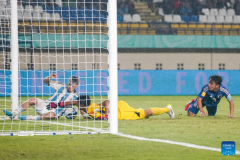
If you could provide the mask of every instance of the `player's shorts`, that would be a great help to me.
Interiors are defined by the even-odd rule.
[[[217,107],[212,107],[206,106],[207,112],[208,110],[208,115],[210,116],[214,116],[215,115],[217,111]]]
[[[54,112],[58,117],[62,116],[63,112],[64,112],[64,108],[50,109],[47,108],[47,107],[49,104],[50,103],[43,100],[36,98],[38,100],[38,104],[33,106],[33,107],[35,110],[39,115],[46,114],[52,112]]]
[[[118,119],[121,120],[131,120],[144,119],[145,117],[145,113],[143,109],[135,109],[129,106],[126,102],[122,101],[118,101]]]
[[[188,107],[187,113],[189,116],[189,112],[190,110],[193,114],[197,114],[199,111],[199,109],[198,108],[193,106],[190,104],[189,109]]]
[[[206,106],[207,112],[208,110],[208,115],[210,116],[214,116],[215,115],[217,111],[217,107],[212,107]],[[187,112],[189,116],[189,112],[190,110],[193,114],[197,114],[199,111],[199,109],[198,108],[193,106],[190,104],[190,105]]]

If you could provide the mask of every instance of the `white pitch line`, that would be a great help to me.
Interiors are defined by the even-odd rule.
[[[130,135],[125,134],[121,133],[116,133],[118,134],[112,134],[115,135],[128,138],[132,139],[148,141],[159,142],[171,144],[176,145],[178,145],[191,148],[200,149],[208,150],[213,151],[221,152],[221,149],[220,148],[216,148],[204,146],[197,145],[188,143],[172,141],[168,140],[154,139],[153,139],[142,137]],[[59,125],[64,125],[68,126],[68,125],[61,123],[55,123]],[[236,154],[240,154],[240,151],[236,150],[235,153]],[[70,125],[73,126],[78,127],[80,126]],[[100,129],[99,129],[98,131],[104,131]]]
[[[154,139],[147,138],[143,137],[136,136],[124,134],[122,133],[118,133],[113,135],[116,135],[132,139],[147,141],[159,142],[171,144],[183,146],[191,148],[199,149],[203,149],[213,151],[221,152],[221,149],[217,148],[203,146],[187,143],[181,142],[177,142],[168,140]],[[240,151],[236,150],[235,153],[236,154],[240,154]]]
[[[213,151],[221,152],[221,149],[220,148],[216,148],[203,146],[187,143],[181,142],[172,141],[168,140],[154,139],[153,139],[142,137],[130,135],[125,134],[121,133],[116,133],[118,134],[112,134],[115,135],[128,138],[133,139],[147,141],[159,142],[171,144],[176,145],[178,145],[191,148],[200,149],[208,150]],[[55,124],[59,125],[68,126],[80,127],[81,128],[82,126],[71,125],[57,122],[58,123],[52,123],[50,124]],[[240,151],[236,150],[235,153],[236,154],[240,154]],[[104,130],[98,129],[97,128],[98,132],[99,132],[103,131],[104,133]],[[94,128],[86,127],[82,127],[85,128],[92,129]],[[48,123],[50,122],[47,121],[42,121]],[[106,134],[106,131],[105,132]]]

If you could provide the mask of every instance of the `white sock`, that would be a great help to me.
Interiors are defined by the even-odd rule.
[[[40,116],[38,115],[39,116],[34,116],[30,115],[26,117],[26,120],[40,120]]]

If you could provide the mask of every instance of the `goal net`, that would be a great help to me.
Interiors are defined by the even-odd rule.
[[[108,85],[116,78],[111,78],[111,72],[116,72],[117,64],[113,64],[110,59],[111,55],[109,49],[108,44],[111,39],[108,35],[110,30],[109,25],[108,0],[20,0],[16,1],[2,0],[0,2],[0,67],[0,135],[37,135],[74,134],[109,133],[109,122],[113,126],[117,126],[117,116],[109,119],[106,109],[96,105],[108,99],[112,88]],[[111,106],[116,104],[116,94],[114,94],[115,100],[110,103],[110,109],[112,113]],[[80,101],[85,101],[85,107],[78,108]],[[84,100],[88,95],[92,102],[88,104],[88,98]],[[69,102],[73,104],[67,105],[60,102]],[[78,105],[72,103],[73,100],[78,101]],[[112,110],[116,116],[116,108]],[[88,111],[91,105],[93,111]],[[112,22],[116,22],[114,16]],[[113,132],[118,132],[115,128]],[[117,4],[114,1],[113,6]],[[114,66],[112,70],[110,66]]]

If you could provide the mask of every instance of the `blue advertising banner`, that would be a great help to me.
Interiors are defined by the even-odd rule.
[[[118,75],[118,91],[119,95],[197,95],[200,91],[203,85],[208,84],[208,78],[212,75],[217,74],[223,77],[223,85],[227,87],[232,95],[240,95],[240,86],[238,81],[240,78],[240,71],[236,70],[216,70],[212,71],[200,70],[119,70]],[[81,94],[96,95],[107,95],[108,91],[108,71],[101,71],[99,70],[91,71],[56,71],[57,78],[54,80],[67,84],[68,82],[68,78],[74,75],[79,77],[81,82],[79,86],[76,90]],[[52,72],[48,71],[27,71],[21,70],[19,76],[19,93],[23,96],[46,95],[52,95],[55,91],[47,85],[43,83],[43,79],[48,76]],[[10,96],[11,92],[11,86],[10,71],[6,71],[0,70],[0,96]]]

